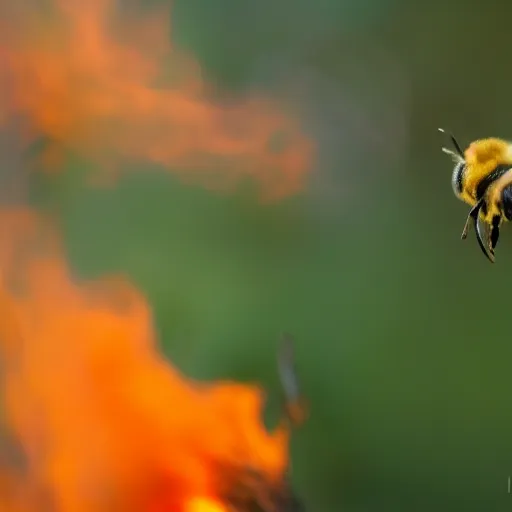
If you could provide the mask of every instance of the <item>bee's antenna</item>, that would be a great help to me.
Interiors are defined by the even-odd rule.
[[[443,147],[442,151],[448,154],[460,157],[463,161],[464,159],[464,154],[458,142],[452,133],[440,128],[437,129],[442,133],[447,134],[450,138],[452,143],[455,148],[456,152],[454,152],[448,149]]]
[[[291,336],[286,333],[282,335],[278,356],[278,368],[282,389],[284,394],[285,408],[285,412],[288,419],[292,426],[300,425],[304,421],[307,411],[303,398],[300,391],[299,382],[295,366],[293,344],[293,340]]]

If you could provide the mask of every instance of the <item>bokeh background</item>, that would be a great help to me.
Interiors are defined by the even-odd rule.
[[[508,17],[512,6],[495,0],[410,2],[403,0],[174,0],[170,19],[173,42],[196,56],[206,81],[224,98],[258,90],[298,116],[304,132],[315,142],[317,152],[303,189],[291,197],[269,203],[262,202],[248,184],[228,194],[183,182],[179,176],[156,170],[123,175],[113,187],[86,187],[80,175],[92,163],[75,158],[68,162],[70,172],[56,176],[38,176],[32,190],[32,201],[59,214],[72,263],[81,275],[89,277],[124,271],[145,292],[154,308],[156,325],[167,355],[189,375],[202,379],[234,378],[245,381],[259,381],[269,390],[269,412],[276,416],[278,390],[274,353],[282,330],[294,333],[301,383],[311,405],[310,419],[293,437],[293,482],[309,510],[317,512],[354,511],[511,510],[512,495],[507,493],[507,479],[512,473],[512,340],[509,333],[512,235],[504,228],[494,267],[484,258],[472,236],[462,243],[460,236],[468,208],[454,198],[450,185],[451,162],[439,149],[446,142],[436,130],[440,126],[453,130],[464,146],[474,138],[490,136],[512,137],[512,124],[508,112],[511,79]],[[13,162],[13,140],[4,136],[2,153]]]

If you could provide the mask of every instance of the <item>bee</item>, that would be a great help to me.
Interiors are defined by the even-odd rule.
[[[458,198],[471,206],[462,233],[461,238],[466,240],[471,223],[475,226],[476,238],[483,253],[491,262],[495,262],[495,250],[499,237],[500,227],[503,222],[512,220],[512,143],[498,138],[490,138],[477,140],[471,143],[466,150],[462,151],[461,147],[453,135],[448,134],[454,147],[454,151],[443,147],[442,151],[451,156],[455,164],[452,175],[452,187],[455,194]],[[484,233],[482,223],[487,227]],[[446,134],[442,128],[438,130]]]

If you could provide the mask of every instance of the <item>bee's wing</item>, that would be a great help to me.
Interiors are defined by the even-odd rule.
[[[495,258],[494,257],[494,252],[491,248],[490,240],[489,238],[489,234],[486,227],[482,227],[483,222],[481,221],[479,215],[475,220],[476,233],[476,237],[479,245],[481,249],[484,254],[490,261],[494,263]],[[485,237],[485,242],[483,241]]]

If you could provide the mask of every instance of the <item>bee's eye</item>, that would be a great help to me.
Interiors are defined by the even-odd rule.
[[[462,193],[463,187],[463,180],[465,168],[465,162],[460,162],[455,165],[454,170],[452,176],[452,187],[454,192],[458,197]]]

